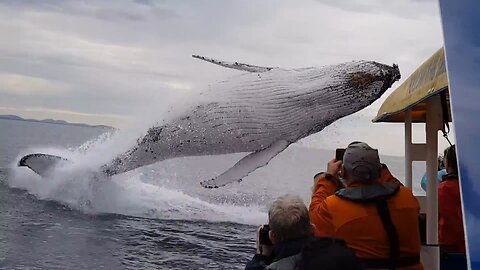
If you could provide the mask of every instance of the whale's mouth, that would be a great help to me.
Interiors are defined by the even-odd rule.
[[[393,66],[383,65],[385,64],[376,63],[378,67],[379,67],[381,71],[380,71],[383,78],[383,81],[390,87],[394,82],[398,81],[401,77],[400,71],[398,65],[396,64],[391,65]]]
[[[382,66],[383,80],[383,85],[379,94],[380,96],[390,88],[396,81],[400,80],[401,76],[398,65],[394,64],[391,66],[379,64]]]
[[[392,68],[389,69],[391,69],[392,79],[392,84],[396,81],[400,80],[401,76],[398,65],[397,64],[393,64]]]
[[[386,90],[392,86],[396,81],[400,80],[401,76],[398,65],[394,64],[391,66],[393,67],[387,66],[387,70],[386,79],[384,85],[388,88],[384,90]]]

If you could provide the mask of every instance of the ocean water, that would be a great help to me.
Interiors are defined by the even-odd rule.
[[[257,226],[266,222],[268,205],[277,197],[287,193],[299,194],[309,204],[313,174],[324,170],[325,164],[333,155],[333,151],[310,149],[292,145],[264,167],[254,172],[242,181],[219,189],[205,189],[198,185],[200,181],[214,177],[231,166],[246,154],[180,158],[165,161],[114,177],[106,181],[93,181],[92,172],[117,154],[127,150],[136,137],[135,133],[114,132],[108,129],[49,124],[9,120],[0,120],[0,269],[241,269],[254,253],[254,236]],[[43,179],[26,169],[15,166],[22,155],[38,152],[54,154],[74,160],[73,164],[59,169],[50,177]],[[403,158],[382,156],[382,161],[388,164],[391,170],[399,179],[403,179]],[[424,169],[421,164],[414,164],[414,179],[421,177]],[[414,193],[422,193],[417,184]]]

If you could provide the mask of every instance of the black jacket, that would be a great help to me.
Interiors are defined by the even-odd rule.
[[[302,239],[293,240],[277,244],[274,249],[273,253],[271,257],[267,257],[259,254],[257,254],[246,264],[245,270],[253,270],[274,269],[283,270],[290,269],[295,269],[300,258],[300,253],[304,245],[308,243],[313,237],[300,238]]]

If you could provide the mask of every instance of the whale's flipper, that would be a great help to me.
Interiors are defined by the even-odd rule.
[[[43,177],[47,175],[49,170],[56,166],[61,165],[65,163],[69,163],[69,160],[58,156],[46,154],[37,153],[35,154],[30,154],[22,157],[18,163],[18,166],[25,166],[29,168],[36,173]]]
[[[245,71],[256,73],[266,72],[276,68],[274,67],[266,67],[258,66],[247,64],[236,62],[228,62],[205,57],[197,55],[192,55],[192,57],[206,61],[215,64],[228,68],[230,68]]]
[[[259,168],[267,165],[270,160],[289,146],[289,142],[285,140],[277,141],[268,147],[264,149],[250,154],[246,156],[239,161],[232,167],[217,177],[213,179],[201,182],[201,185],[206,188],[216,188],[224,186],[230,183],[235,181],[239,182],[250,173]]]

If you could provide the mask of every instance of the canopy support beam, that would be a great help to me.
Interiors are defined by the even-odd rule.
[[[440,96],[438,95],[431,98],[427,103],[426,120],[426,144],[427,148],[426,155],[427,187],[427,244],[434,245],[438,245],[438,199],[437,188],[438,152],[438,132],[442,127],[442,114]]]
[[[407,110],[405,114],[405,186],[412,190],[412,149],[412,117],[411,110]]]

